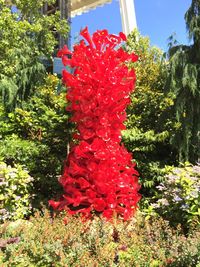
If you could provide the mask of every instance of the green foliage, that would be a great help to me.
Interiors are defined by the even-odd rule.
[[[15,219],[23,218],[30,214],[32,209],[31,205],[32,197],[31,193],[32,189],[32,184],[33,178],[29,175],[27,171],[22,168],[22,166],[18,165],[12,167],[0,161],[0,221],[4,221],[8,219],[12,219],[17,220]]]
[[[198,229],[193,231],[186,237],[182,234],[180,230],[172,229],[167,222],[159,218],[146,220],[139,212],[133,221],[127,222],[118,221],[110,222],[98,217],[91,221],[83,223],[80,217],[66,217],[64,225],[62,216],[51,218],[46,210],[43,216],[37,214],[28,221],[18,221],[10,224],[6,223],[0,227],[1,244],[5,243],[3,249],[0,253],[0,264],[3,266],[48,266],[109,266],[117,266],[121,267],[128,266],[145,266],[143,267],[174,266],[180,267],[182,266],[193,267],[200,263],[200,233]],[[18,237],[18,243],[9,244],[9,240],[14,237]]]
[[[184,166],[179,168],[175,168],[171,167],[169,173],[165,176],[165,180],[157,187],[160,192],[160,197],[154,205],[153,205],[156,211],[165,218],[171,221],[172,224],[176,224],[180,223],[186,228],[194,221],[200,224],[200,191],[199,193],[200,185],[200,165],[194,166],[187,164]]]
[[[37,168],[38,167],[38,163],[37,159],[44,155],[48,152],[48,147],[43,144],[29,140],[26,140],[21,138],[15,134],[11,134],[13,135],[8,136],[4,139],[0,141],[0,146],[1,150],[0,153],[0,157],[6,161],[6,162],[11,164],[15,163],[19,163],[25,166],[31,171]]]
[[[57,95],[57,87],[60,81],[56,76],[48,75],[45,81],[45,85],[38,87],[34,94],[27,102],[23,104],[23,108],[15,108],[14,112],[6,113],[2,106],[1,108],[0,115],[0,142],[0,158],[3,158],[5,162],[11,164],[18,163],[23,164],[34,178],[34,182],[35,194],[37,194],[37,200],[40,201],[40,198],[45,199],[49,199],[54,194],[59,193],[60,188],[56,178],[61,174],[64,159],[67,153],[67,145],[70,139],[71,124],[67,123],[69,117],[65,109],[66,104],[64,91]]]
[[[189,161],[195,163],[198,159],[200,155],[199,149],[200,141],[200,122],[199,118],[200,114],[200,58],[199,53],[200,37],[200,33],[199,29],[200,25],[200,0],[193,0],[191,6],[185,15],[185,18],[190,38],[192,38],[194,42],[191,46],[181,45],[172,45],[168,52],[169,61],[168,72],[168,76],[166,86],[166,92],[170,93],[173,97],[174,104],[171,110],[171,117],[177,121],[178,129],[170,137],[170,141],[174,147],[174,148],[178,150],[179,160],[181,162]]]
[[[189,38],[194,40],[194,44],[200,44],[200,1],[198,0],[192,0],[191,6],[190,7],[186,13],[185,15],[185,19],[187,28],[189,34]],[[200,58],[200,57],[197,53],[197,57]]]
[[[165,96],[163,88],[164,88],[167,65],[163,58],[163,54],[161,50],[155,47],[151,47],[150,44],[149,38],[143,37],[136,32],[134,32],[128,37],[127,48],[130,51],[134,51],[139,57],[138,62],[134,63],[137,78],[135,91],[132,95],[131,104],[128,108],[127,113],[127,123],[126,121],[127,130],[123,131],[123,141],[128,149],[133,152],[135,160],[136,159],[141,178],[142,185],[149,188],[141,190],[143,195],[147,196],[153,192],[150,189],[162,179],[162,173],[161,169],[166,163],[170,164],[176,162],[176,156],[169,143],[170,136],[175,128],[174,121],[168,116],[164,116],[165,112],[169,111],[174,103],[170,96]]]
[[[58,42],[55,36],[56,31],[65,37],[69,29],[66,20],[60,18],[60,14],[59,12],[49,15],[43,15],[40,11],[43,4],[46,3],[51,4],[55,2],[54,0],[43,1],[34,0],[12,1],[14,5],[18,8],[18,12],[16,13],[11,12],[11,8],[6,4],[7,1],[1,0],[0,5],[0,91],[3,102],[7,109],[10,110],[17,106],[21,107],[22,101],[27,99],[31,95],[38,84],[41,84],[45,76],[45,68],[43,62],[44,59],[52,62],[52,56],[54,49]]]

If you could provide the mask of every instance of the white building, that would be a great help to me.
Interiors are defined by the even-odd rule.
[[[137,28],[136,17],[135,13],[134,0],[119,0],[120,5],[120,9],[122,25],[123,32],[127,35],[128,34],[135,28]],[[85,12],[87,12],[99,6],[103,6],[105,4],[110,3],[113,1],[111,0],[71,0],[71,12],[70,10],[71,17],[76,17],[74,16],[80,15]]]
[[[64,18],[69,19],[69,18],[77,16],[96,8],[112,2],[112,0],[57,0],[55,5],[49,6],[45,5],[42,10],[44,14],[46,14],[60,10],[61,12],[61,17]],[[134,0],[119,0],[119,5],[121,17],[122,27],[123,32],[127,35],[133,30],[137,28],[136,17],[135,13]],[[53,72],[60,74],[63,68],[62,62],[60,58],[55,57],[54,60],[53,68]],[[67,41],[67,40],[60,36],[58,36],[59,40],[59,48],[63,47],[63,46]]]

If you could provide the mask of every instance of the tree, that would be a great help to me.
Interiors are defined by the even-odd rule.
[[[161,179],[161,169],[166,164],[170,164],[176,162],[176,156],[172,148],[169,143],[169,138],[174,129],[174,121],[171,120],[169,116],[163,116],[166,111],[167,114],[173,104],[173,100],[168,96],[164,96],[164,87],[166,75],[166,70],[167,64],[163,59],[163,53],[159,48],[151,46],[149,38],[141,36],[136,30],[128,36],[127,49],[130,51],[134,51],[139,56],[139,60],[134,65],[136,72],[136,86],[134,94],[132,95],[131,104],[128,108],[127,113],[127,129],[123,133],[123,139],[128,149],[133,152],[134,157],[137,161],[139,171],[141,175],[141,181],[144,187],[151,187]],[[148,189],[143,192],[146,196],[149,195],[150,190]]]
[[[189,161],[194,163],[199,159],[200,153],[200,80],[200,15],[200,0],[192,0],[191,5],[185,15],[185,20],[190,40],[194,43],[190,45],[172,45],[169,49],[168,53],[169,59],[169,72],[166,87],[166,91],[173,95],[174,105],[172,111],[172,116],[177,119],[178,130],[171,135],[170,140],[173,145],[177,150],[179,155],[179,162]]]
[[[36,87],[44,78],[45,74],[44,59],[51,60],[57,41],[55,36],[55,32],[58,32],[63,35],[67,34],[69,28],[66,20],[61,19],[59,12],[49,15],[43,15],[40,11],[44,3],[53,4],[55,0],[13,0],[12,4],[16,6],[16,12],[12,12],[12,7],[4,0],[0,0],[0,93],[5,106],[10,110],[17,106],[21,106],[23,100],[27,99],[33,92]]]

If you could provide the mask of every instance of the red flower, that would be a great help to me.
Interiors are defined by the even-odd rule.
[[[138,173],[135,169],[135,164],[132,163],[132,156],[121,143],[121,130],[125,129],[124,122],[126,118],[126,110],[127,106],[130,102],[130,93],[133,91],[136,79],[134,70],[129,70],[126,63],[130,61],[134,62],[138,59],[134,53],[129,54],[123,49],[119,47],[120,43],[126,41],[126,36],[122,33],[118,35],[109,34],[107,30],[97,31],[90,37],[87,27],[81,32],[81,36],[87,41],[83,40],[74,46],[74,51],[72,52],[65,46],[58,52],[58,56],[62,57],[63,64],[68,65],[74,68],[73,74],[63,70],[63,82],[68,88],[66,97],[69,104],[68,111],[72,112],[72,116],[71,121],[77,124],[77,131],[73,136],[77,144],[71,145],[71,149],[66,162],[63,174],[59,180],[65,192],[58,203],[50,199],[49,204],[55,209],[66,210],[71,214],[81,213],[86,218],[90,218],[92,211],[102,212],[102,215],[108,219],[112,218],[113,214],[117,214],[125,220],[128,220],[134,213],[140,198],[139,191],[140,187],[138,183]]]

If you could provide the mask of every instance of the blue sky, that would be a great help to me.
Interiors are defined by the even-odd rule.
[[[138,28],[142,35],[149,36],[152,44],[157,46],[164,50],[168,49],[167,48],[167,39],[172,33],[176,33],[176,39],[181,43],[187,44],[188,43],[186,30],[184,18],[184,15],[191,3],[191,0],[134,0],[136,13],[137,23]],[[110,33],[117,33],[122,31],[120,12],[118,0],[112,0],[112,4],[107,4],[103,6],[89,12],[76,17],[72,19],[71,24],[71,29],[72,43],[76,40],[79,32],[82,27],[88,26],[91,33],[92,33],[98,29],[108,29]]]

